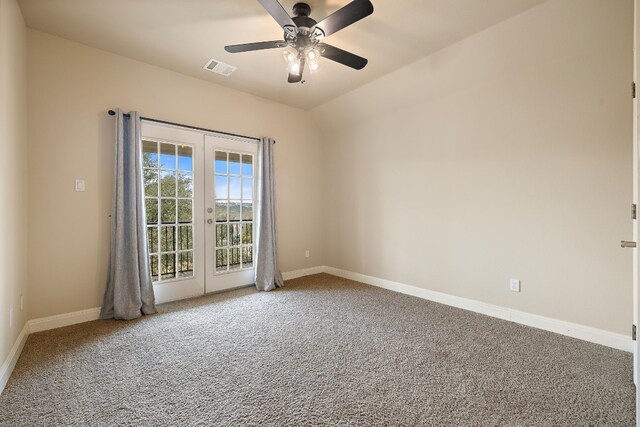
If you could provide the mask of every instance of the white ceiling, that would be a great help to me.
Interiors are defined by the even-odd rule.
[[[522,12],[545,0],[372,0],[375,10],[372,15],[327,38],[326,42],[369,59],[369,64],[360,72],[325,59],[321,61],[319,70],[312,75],[306,70],[304,84],[288,84],[286,65],[278,49],[235,54],[224,52],[224,45],[282,39],[282,30],[256,0],[19,0],[28,27],[144,62],[247,92],[299,108],[310,109],[444,47]],[[318,21],[349,2],[349,0],[308,0],[312,9],[311,16]],[[203,66],[211,57],[239,67],[229,78],[203,70]],[[283,6],[290,12],[295,0],[282,0]]]

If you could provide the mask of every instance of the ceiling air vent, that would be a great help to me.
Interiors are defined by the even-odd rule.
[[[225,76],[231,75],[237,68],[233,66],[211,58],[203,68],[206,70]]]

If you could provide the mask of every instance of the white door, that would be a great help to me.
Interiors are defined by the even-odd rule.
[[[208,293],[254,284],[254,233],[253,220],[256,203],[255,195],[257,143],[206,134],[201,131],[143,121],[142,126],[143,164],[143,179],[150,263],[156,302],[160,303],[202,295]]]
[[[154,292],[158,303],[187,298],[204,294],[205,287],[204,262],[204,236],[203,135],[185,129],[142,122],[143,156],[143,182],[145,189],[145,201],[151,272],[154,283]]]
[[[257,144],[210,135],[205,135],[205,203],[206,229],[205,233],[206,251],[206,292],[214,292],[253,284],[255,280],[254,267],[254,244],[255,238],[254,215],[256,208],[256,164]]]

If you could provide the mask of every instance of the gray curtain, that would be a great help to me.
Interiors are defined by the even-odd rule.
[[[110,261],[108,282],[100,315],[102,319],[114,318],[127,320],[137,318],[144,314],[156,313],[155,300],[149,266],[142,173],[141,125],[139,113],[131,112],[127,118],[119,108],[116,112],[115,183],[112,204]]]
[[[257,290],[268,291],[284,285],[278,264],[276,218],[275,186],[274,171],[274,140],[264,137],[259,142],[258,163],[260,178],[260,187],[258,191],[259,199],[259,212],[257,217],[256,268],[256,275],[255,282]]]

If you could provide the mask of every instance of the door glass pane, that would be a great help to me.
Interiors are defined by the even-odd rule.
[[[215,195],[216,199],[228,199],[228,176],[215,176]]]
[[[159,262],[158,255],[151,255],[150,258],[150,267],[152,279],[154,282],[159,280]]]
[[[240,175],[241,166],[240,163],[240,154],[236,153],[228,153],[229,157],[229,174],[232,175]]]
[[[229,221],[239,221],[240,219],[240,215],[241,203],[238,201],[230,201],[229,204]]]
[[[162,143],[160,145],[160,169],[175,170],[176,168],[176,144]]]
[[[253,230],[252,223],[243,223],[242,226],[242,244],[252,244]]]
[[[162,197],[176,197],[176,175],[175,171],[162,171],[160,178],[160,193]]]
[[[245,176],[253,176],[253,155],[243,154],[242,157],[242,175]]]
[[[176,222],[176,199],[161,199],[160,203],[161,205],[161,221],[163,224],[174,223]]]
[[[186,252],[178,252],[178,277],[188,277],[193,276],[193,251],[188,251]]]
[[[143,141],[143,167],[157,169],[158,167],[158,144],[153,141]]]
[[[216,151],[215,154],[215,165],[214,169],[216,174],[226,174],[228,173],[227,166],[227,153],[222,151]]]
[[[158,198],[147,198],[145,201],[146,216],[146,220],[148,225],[157,224],[158,222]]]
[[[216,222],[226,222],[228,219],[228,212],[227,214],[228,207],[228,203],[226,200],[224,201],[217,200],[215,206],[215,212]]]
[[[231,245],[235,246],[240,244],[241,236],[241,225],[239,224],[231,224],[230,227],[230,245]]]
[[[149,252],[152,253],[157,253],[158,251],[158,227],[148,227],[147,231],[148,242]]]
[[[178,155],[178,169],[184,171],[191,171],[193,168],[193,162],[192,147],[188,146],[180,145],[177,147]]]
[[[219,249],[217,250],[216,251],[216,271],[219,272],[223,271],[227,271],[228,259],[227,260],[228,249]]]
[[[229,180],[229,198],[232,199],[240,199],[241,197],[241,179],[237,177],[230,177]]]
[[[188,250],[193,249],[193,227],[190,225],[182,225],[178,227],[178,250]]]
[[[229,269],[232,270],[237,270],[241,268],[240,249],[239,247],[232,247],[229,251]]]
[[[175,244],[176,230],[176,226],[161,226],[160,229],[160,247],[162,252],[171,252],[176,250]]]
[[[216,224],[216,247],[224,247],[228,246],[228,224]]]
[[[185,223],[191,223],[193,218],[192,205],[192,199],[178,199],[178,223],[184,224]]]
[[[242,205],[242,220],[245,221],[252,221],[253,219],[253,203],[251,202],[243,202]]]
[[[193,174],[190,172],[178,172],[177,183],[178,181],[178,197],[184,197],[193,198]]]
[[[150,197],[148,196],[154,197],[158,196],[158,173],[157,169],[144,169],[143,174],[145,192],[145,196]]]
[[[242,258],[243,268],[248,268],[253,266],[253,247],[251,246],[244,246],[242,249]]]
[[[161,254],[161,279],[170,279],[176,277],[176,270],[175,253],[171,253],[167,254]]]
[[[252,200],[253,198],[253,179],[249,178],[243,178],[242,181],[242,198],[245,200]]]

